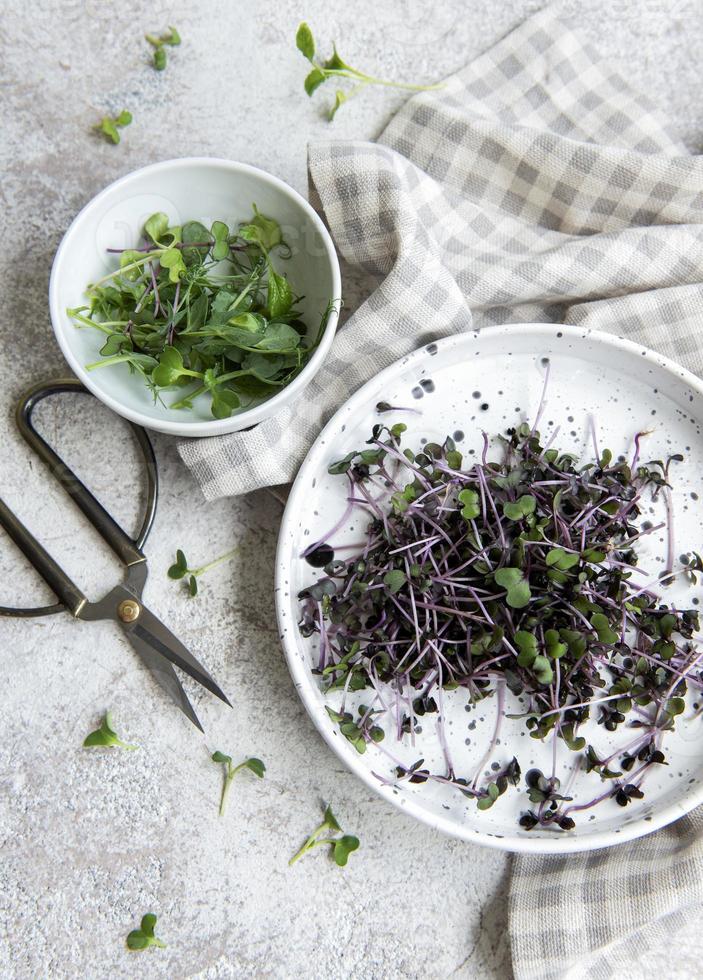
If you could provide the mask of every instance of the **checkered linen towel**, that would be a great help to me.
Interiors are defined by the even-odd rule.
[[[613,331],[668,354],[699,374],[703,366],[703,346],[698,343],[703,282],[703,159],[690,156],[655,107],[548,8],[530,19],[436,91],[417,94],[394,117],[378,142],[324,142],[309,147],[309,172],[313,202],[322,210],[342,257],[383,279],[377,289],[340,330],[325,365],[295,404],[249,432],[180,443],[180,453],[210,500],[292,480],[317,432],[346,397],[377,372],[427,340],[500,322],[555,321]]]
[[[376,142],[330,142],[310,147],[309,168],[313,201],[323,212],[343,257],[379,277],[378,288],[340,331],[325,365],[295,405],[248,433],[184,443],[179,450],[209,499],[291,481],[320,427],[347,396],[378,371],[431,338],[505,322],[552,321],[616,332],[667,354],[699,374],[703,373],[703,345],[699,341],[703,295],[703,159],[690,156],[655,108],[549,8],[530,19],[436,91],[411,97]],[[701,915],[703,900],[703,812],[699,810],[670,828],[635,843],[580,856],[514,858],[510,898],[510,928],[515,976],[526,978],[648,976],[642,959],[652,947],[662,947],[688,918]]]

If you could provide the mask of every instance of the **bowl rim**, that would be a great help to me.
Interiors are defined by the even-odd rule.
[[[296,691],[320,736],[340,761],[375,794],[405,815],[459,840],[493,849],[515,853],[555,855],[593,851],[628,843],[659,830],[685,815],[703,803],[703,782],[688,788],[682,798],[659,807],[650,819],[640,816],[618,829],[599,830],[582,836],[528,837],[513,833],[492,834],[489,824],[485,830],[469,830],[439,813],[432,814],[414,797],[396,795],[392,787],[376,780],[347,741],[339,737],[324,708],[324,701],[316,696],[308,662],[297,653],[297,618],[291,614],[287,578],[291,572],[288,559],[289,539],[307,488],[308,463],[335,430],[341,413],[364,405],[369,387],[394,378],[400,364],[407,368],[425,356],[426,344],[422,344],[413,351],[398,358],[363,384],[342,402],[316,437],[296,475],[282,517],[276,550],[274,595],[279,638]],[[486,336],[508,340],[514,335],[552,338],[561,331],[572,330],[590,338],[607,348],[650,357],[663,369],[703,397],[703,381],[669,357],[622,336],[599,330],[560,323],[533,322],[497,325],[486,328]],[[478,338],[482,331],[471,328],[433,341],[439,349],[447,349],[463,345],[468,337]]]
[[[296,190],[282,179],[256,166],[218,157],[188,156],[153,163],[132,171],[110,183],[88,201],[74,217],[63,236],[53,259],[49,284],[49,309],[53,331],[62,353],[72,370],[90,392],[116,413],[132,422],[154,431],[186,437],[207,437],[244,430],[274,415],[299,395],[321,367],[335,336],[342,302],[340,266],[333,241],[322,219],[307,200]],[[175,420],[154,418],[127,406],[100,387],[75,354],[68,341],[67,331],[59,301],[59,286],[66,256],[76,235],[80,234],[83,223],[96,206],[116,191],[143,177],[173,170],[184,170],[194,166],[203,166],[249,175],[276,189],[299,205],[311,221],[322,240],[332,275],[331,309],[320,342],[302,371],[285,387],[261,404],[225,419],[188,422],[185,416]]]

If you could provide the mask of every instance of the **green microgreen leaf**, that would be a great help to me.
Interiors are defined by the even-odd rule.
[[[517,609],[525,607],[529,603],[531,596],[530,586],[520,568],[512,567],[500,568],[493,574],[497,585],[507,590],[506,602],[510,606]]]
[[[139,747],[137,745],[124,742],[116,733],[113,726],[112,713],[109,711],[104,715],[99,728],[88,735],[83,742],[83,747],[92,747],[103,746],[118,747],[133,751]]]
[[[148,913],[142,917],[140,928],[131,931],[127,936],[126,943],[129,950],[134,951],[138,951],[146,949],[150,947],[162,948],[166,948],[165,943],[155,936],[155,929],[157,918],[155,914]]]
[[[360,844],[358,837],[350,835],[345,835],[333,842],[333,855],[335,863],[342,868],[346,865],[350,854],[359,848]]]
[[[310,61],[314,58],[315,52],[315,42],[310,28],[306,22],[301,22],[296,33],[296,45],[299,51]]]
[[[284,316],[289,312],[293,304],[293,295],[288,281],[285,277],[278,274],[269,261],[269,268],[267,290],[267,306],[270,317],[274,319]]]
[[[223,782],[219,808],[219,815],[223,817],[225,810],[230,787],[237,773],[247,768],[259,778],[264,778],[266,768],[264,763],[259,759],[254,757],[248,758],[236,765],[233,764],[232,757],[218,750],[210,755],[213,762],[224,765]]]
[[[176,552],[176,562],[170,566],[167,573],[169,577],[176,580],[184,577],[188,571],[188,567],[187,560],[182,550],[178,549]]]
[[[423,85],[399,83],[377,78],[353,68],[341,58],[334,43],[332,55],[320,63],[315,60],[316,47],[311,30],[307,23],[301,22],[296,33],[296,47],[311,64],[313,69],[307,74],[304,83],[305,90],[309,97],[327,79],[346,79],[354,83],[353,87],[347,91],[336,89],[335,101],[328,112],[329,121],[333,119],[338,109],[352,96],[370,84],[416,91],[428,90],[442,88],[443,85]]]
[[[591,624],[596,631],[599,641],[608,645],[612,645],[618,642],[619,638],[618,634],[610,627],[607,616],[601,613],[596,613],[591,616]]]
[[[481,510],[479,503],[479,496],[478,492],[470,489],[463,489],[458,494],[458,501],[463,505],[461,509],[461,515],[465,520],[470,521],[479,517]]]
[[[524,630],[519,630],[515,635],[514,640],[519,649],[519,653],[517,659],[518,664],[522,667],[531,667],[538,654],[537,638],[534,634]]]
[[[179,549],[176,552],[176,560],[167,570],[168,577],[174,580],[180,580],[188,576],[186,587],[189,594],[193,597],[198,594],[198,578],[210,570],[227,561],[239,553],[239,545],[201,566],[196,568],[190,568],[183,551]]]
[[[133,118],[131,113],[124,108],[117,116],[113,117],[109,116],[104,116],[99,123],[94,128],[113,143],[118,144],[121,138],[119,130],[131,124]]]
[[[506,501],[503,505],[503,513],[508,519],[517,521],[530,516],[534,513],[536,505],[536,498],[531,495],[523,495],[515,502]]]
[[[265,252],[269,252],[274,248],[282,243],[282,234],[280,226],[277,221],[264,215],[253,204],[254,216],[250,222],[241,226],[239,230],[239,235],[246,240],[259,244]]]
[[[407,575],[401,570],[396,569],[387,573],[384,577],[383,582],[391,593],[391,594],[395,594],[401,590],[407,581]]]
[[[323,821],[313,832],[289,861],[289,867],[310,851],[319,846],[329,846],[330,854],[337,866],[342,867],[346,866],[350,854],[359,848],[360,843],[357,837],[343,834],[342,828],[334,816],[329,805],[325,809]],[[338,834],[342,836],[334,836]]]
[[[560,548],[551,548],[547,553],[545,559],[547,566],[555,568],[561,571],[567,571],[579,563],[580,558],[579,554],[573,553],[569,553]]]

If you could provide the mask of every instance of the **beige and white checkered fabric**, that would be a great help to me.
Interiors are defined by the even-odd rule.
[[[529,20],[436,91],[411,97],[377,142],[326,142],[309,147],[310,186],[344,258],[384,277],[377,290],[340,331],[324,368],[295,405],[248,433],[182,443],[179,450],[209,499],[292,480],[317,432],[341,402],[373,374],[432,337],[503,322],[559,321],[613,331],[655,348],[700,372],[703,366],[699,337],[703,276],[703,159],[689,155],[648,99],[637,93],[549,8]]]

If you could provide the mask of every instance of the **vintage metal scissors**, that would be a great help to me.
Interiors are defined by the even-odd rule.
[[[130,422],[130,426],[143,455],[147,480],[146,507],[141,529],[134,539],[130,538],[72,471],[34,428],[31,416],[36,405],[45,398],[61,392],[88,392],[78,380],[68,379],[34,386],[21,398],[16,411],[16,421],[21,434],[125,566],[125,580],[97,602],[91,602],[0,498],[0,524],[57,596],[58,602],[52,605],[34,608],[14,608],[0,606],[0,615],[27,617],[49,615],[64,611],[83,621],[115,619],[149,671],[187,717],[202,731],[202,727],[174,669],[174,664],[227,704],[232,705],[213,678],[175,635],[143,604],[141,598],[147,575],[147,561],[142,549],[150,531],[155,514],[158,492],[158,475],[153,448],[145,430]]]

